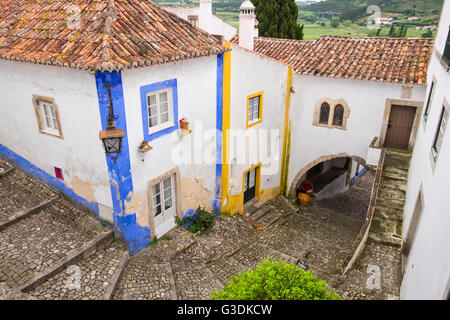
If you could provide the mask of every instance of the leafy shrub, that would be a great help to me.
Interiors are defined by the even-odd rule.
[[[176,217],[175,221],[178,226],[187,228],[188,232],[195,233],[200,231],[204,231],[213,227],[215,223],[215,219],[218,214],[215,212],[209,212],[203,209],[198,208],[193,215],[185,217],[182,219]]]
[[[330,22],[331,27],[334,28],[338,28],[341,22],[340,18],[338,17],[333,17]]]
[[[255,268],[232,277],[228,284],[220,291],[213,293],[211,299],[216,300],[343,300],[335,291],[329,291],[324,280],[317,279],[314,274],[309,271],[305,271],[299,266],[289,264],[280,259],[276,262],[266,258],[260,265]]]

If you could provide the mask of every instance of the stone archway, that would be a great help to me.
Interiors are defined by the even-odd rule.
[[[288,199],[292,201],[296,201],[296,189],[299,182],[302,177],[311,169],[318,164],[323,162],[337,158],[350,158],[364,166],[365,166],[366,161],[362,158],[358,156],[350,155],[346,153],[337,153],[339,154],[325,155],[320,157],[306,165],[304,168],[299,171],[293,180],[290,186],[288,195]]]

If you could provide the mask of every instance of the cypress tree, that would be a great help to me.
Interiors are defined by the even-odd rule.
[[[255,11],[256,17],[259,22],[258,29],[259,27],[259,36],[268,37],[292,39],[297,39],[299,40],[303,39],[303,26],[297,23],[298,15],[298,7],[294,0],[252,0],[252,2],[255,6]]]

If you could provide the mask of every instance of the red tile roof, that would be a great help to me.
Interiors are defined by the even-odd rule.
[[[292,66],[295,72],[305,75],[347,79],[354,79],[405,84],[426,84],[426,78],[428,65],[433,49],[433,39],[383,38],[360,38],[329,36],[323,36],[314,41],[289,40],[259,37],[255,38],[254,51],[288,64]],[[239,36],[235,36],[230,42],[237,44]]]
[[[136,67],[222,53],[229,50],[212,36],[148,0],[0,0],[0,58],[84,69],[112,70]]]

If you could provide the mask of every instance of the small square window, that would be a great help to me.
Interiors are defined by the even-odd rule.
[[[38,123],[39,131],[42,133],[62,138],[62,134],[59,119],[58,109],[53,99],[45,97],[33,96],[33,102]]]
[[[147,103],[148,117],[149,133],[155,132],[173,125],[173,111],[171,98],[171,87],[166,89],[153,92],[149,92],[147,95]]]
[[[262,93],[254,95],[248,97],[247,104],[247,127],[249,127],[260,122],[261,122],[262,116]]]

